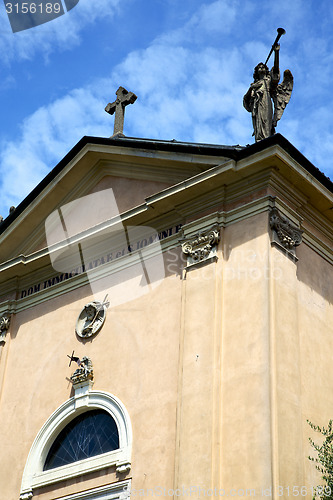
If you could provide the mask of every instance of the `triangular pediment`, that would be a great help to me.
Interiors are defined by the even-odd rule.
[[[103,175],[100,179],[100,175],[96,174],[96,176],[89,176],[89,179],[82,179],[83,182],[58,202],[55,208],[55,212],[68,206],[72,203],[79,200],[83,203],[85,199],[89,200],[92,194],[108,196],[112,193],[115,198],[118,208],[119,214],[123,213],[143,203],[146,197],[156,193],[168,187],[167,183],[138,179],[132,179],[110,175]],[[45,221],[42,221],[25,241],[17,248],[16,253],[25,255],[30,254],[47,247],[48,245],[45,233]],[[93,213],[90,222],[85,224],[94,225],[94,215]],[[98,219],[97,223],[103,222]]]
[[[121,214],[145,203],[146,198],[158,193],[184,180],[200,173],[215,165],[228,160],[225,156],[211,157],[200,152],[195,156],[187,147],[180,152],[171,142],[172,148],[166,147],[159,149],[150,142],[148,150],[140,144],[130,143],[124,138],[120,140],[106,140],[90,138],[83,138],[18,207],[14,213],[4,221],[0,238],[0,261],[3,262],[21,255],[27,255],[47,247],[45,231],[45,221],[51,213],[68,204],[89,194],[112,190]]]

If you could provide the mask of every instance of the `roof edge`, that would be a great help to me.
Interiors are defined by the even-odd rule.
[[[118,146],[131,148],[146,149],[157,151],[166,151],[202,155],[219,156],[223,156],[237,161],[248,157],[265,149],[275,145],[281,146],[293,159],[299,163],[314,177],[324,186],[333,193],[333,182],[323,173],[316,167],[282,135],[278,133],[268,138],[253,144],[244,147],[239,145],[231,146],[197,143],[179,142],[175,140],[170,141],[138,138],[121,136],[107,138],[90,136],[84,136],[80,140],[21,202],[12,213],[7,216],[0,225],[0,234],[2,234],[11,224],[29,205],[43,190],[82,149],[89,144],[95,145]]]

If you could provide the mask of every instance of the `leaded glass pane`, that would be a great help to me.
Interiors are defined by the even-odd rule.
[[[44,470],[48,470],[111,451],[119,448],[119,437],[117,427],[113,418],[106,412],[102,410],[95,410],[81,414],[70,422],[60,433],[54,442],[45,461]]]

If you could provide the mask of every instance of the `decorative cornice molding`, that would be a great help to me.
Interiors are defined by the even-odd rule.
[[[329,243],[333,241],[330,222],[309,205],[305,207],[296,206],[298,212],[281,197],[269,195],[265,195],[243,205],[224,211],[214,211],[200,218],[191,218],[190,222],[183,224],[182,228],[183,238],[179,241],[180,233],[173,231],[172,235],[160,241],[163,253],[177,247],[186,240],[193,238],[195,234],[207,228],[217,225],[221,228],[229,226],[257,215],[267,213],[276,208],[287,217],[297,229],[301,226],[304,231],[302,235],[303,242],[327,261],[333,264],[332,248]],[[39,253],[29,257],[33,258],[32,262],[27,262],[24,266],[26,275],[19,278],[15,268],[15,278],[7,281],[4,280],[0,286],[1,295],[5,295],[9,291],[13,296],[17,295],[17,299],[6,300],[0,304],[1,308],[0,316],[6,312],[17,313],[72,291],[89,283],[85,273],[76,275],[53,286],[45,288],[41,285],[40,290],[23,298],[21,296],[22,288],[27,290],[31,287],[35,287],[34,283],[43,283],[49,278],[53,279],[52,268],[45,265],[46,256]],[[96,269],[96,280],[110,273],[119,272],[128,265],[128,256],[124,256]],[[158,220],[157,232],[161,231],[165,227],[175,226],[176,220],[183,221],[179,216],[175,221],[175,213],[170,216],[162,216],[153,220],[152,225]],[[282,250],[287,251],[282,245],[273,229],[273,239],[272,244],[277,246]],[[295,261],[295,249],[289,252]],[[154,255],[153,248],[151,248],[152,256]],[[26,272],[31,268],[31,272]]]
[[[216,247],[220,240],[220,233],[217,225],[208,230],[200,231],[193,237],[182,242],[182,250],[185,255],[187,255],[188,261],[189,266],[200,263],[207,260],[211,258],[216,251]]]
[[[275,206],[270,212],[269,216],[269,220],[270,226],[273,232],[273,243],[277,243],[283,247],[287,252],[291,252],[295,258],[295,248],[301,244],[302,240],[302,235],[303,231],[297,227],[286,217],[281,215]]]

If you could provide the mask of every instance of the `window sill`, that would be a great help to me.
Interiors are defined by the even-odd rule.
[[[127,459],[129,453],[122,449],[117,449],[117,450],[80,461],[75,462],[71,464],[48,470],[37,473],[32,477],[32,488],[39,488],[57,482],[64,481],[71,478],[91,472],[97,471],[101,469],[113,466],[116,466],[116,471],[122,473],[130,470],[131,466]]]

